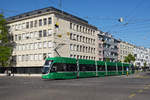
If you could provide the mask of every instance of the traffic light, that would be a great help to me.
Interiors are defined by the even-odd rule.
[[[59,24],[60,23],[56,22],[55,27],[58,28],[59,28]]]
[[[70,34],[70,32],[67,32],[68,37]]]
[[[60,38],[63,36],[60,34],[58,35],[56,36]]]

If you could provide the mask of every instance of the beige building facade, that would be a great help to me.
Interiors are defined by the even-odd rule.
[[[10,27],[10,34],[14,35],[13,36],[13,40],[16,42],[16,47],[14,48],[13,55],[16,59],[16,67],[42,67],[44,63],[44,58],[47,57],[57,57],[55,56],[68,57],[74,58],[87,59],[96,60],[97,49],[96,46],[97,40],[96,40],[98,32],[96,27],[89,24],[88,23],[87,21],[77,17],[69,14],[52,7],[48,7],[50,8],[46,8],[29,12],[12,17],[8,18],[8,24]]]
[[[133,45],[126,42],[120,41],[120,43],[118,45],[119,50],[118,53],[118,60],[122,62],[124,62],[125,58],[126,55],[127,57],[129,53],[130,54],[135,55],[133,54],[134,46]]]

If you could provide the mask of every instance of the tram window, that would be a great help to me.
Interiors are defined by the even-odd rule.
[[[126,71],[127,67],[125,65],[124,67],[124,71]]]
[[[116,66],[109,66],[107,67],[109,72],[110,71],[116,70]]]
[[[56,71],[65,71],[65,67],[64,69],[65,66],[61,63],[55,63],[53,66],[53,68],[56,68]]]
[[[54,69],[55,67],[57,71],[76,71],[77,70],[76,65],[77,64],[71,64],[59,63],[55,63],[53,66]]]
[[[105,66],[99,65],[98,66],[98,71],[105,71]]]
[[[122,66],[118,66],[118,70],[121,71],[122,71]]]
[[[95,65],[87,65],[87,70],[90,71],[96,71],[96,69]]]
[[[79,67],[80,71],[88,71],[86,69],[86,65],[84,64],[80,64]]]
[[[80,64],[79,67],[80,71],[96,71],[96,69],[95,65],[84,64]]]
[[[77,71],[77,67],[76,64],[65,64],[67,65],[67,69],[65,70],[70,71]]]

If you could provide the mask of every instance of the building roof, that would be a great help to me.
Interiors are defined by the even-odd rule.
[[[63,14],[66,18],[66,15],[68,19],[71,18],[69,19],[73,19],[84,24],[88,24],[87,25],[96,29],[98,28],[89,24],[87,23],[89,22],[83,19],[68,13],[61,10],[57,9],[53,7],[46,7],[48,8],[44,8],[32,11],[21,14],[7,18],[8,23],[14,22],[25,19],[35,16],[43,15],[44,14],[49,13],[53,13],[61,15]]]

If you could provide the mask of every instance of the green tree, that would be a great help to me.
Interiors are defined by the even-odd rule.
[[[4,67],[9,65],[10,64],[9,60],[10,62],[10,59],[13,47],[12,46],[10,33],[9,35],[8,30],[9,29],[7,25],[7,21],[6,20],[2,14],[0,14],[0,66],[3,66]]]
[[[124,62],[131,63],[133,61],[134,62],[135,61],[135,57],[131,54],[128,54],[128,56],[125,56]]]
[[[106,60],[104,61],[110,62],[110,58],[106,58]]]
[[[146,61],[145,63],[144,61],[144,67],[148,66],[147,65]]]

